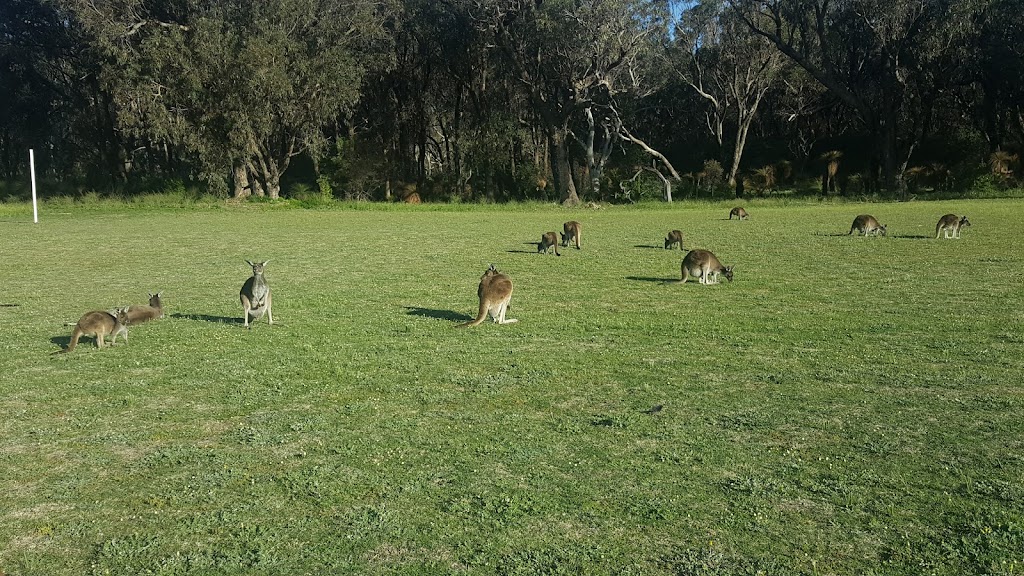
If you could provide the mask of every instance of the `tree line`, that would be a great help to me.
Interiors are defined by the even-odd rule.
[[[765,192],[802,183],[826,193],[901,195],[918,190],[962,190],[979,181],[998,186],[1019,185],[1020,150],[1024,141],[1024,10],[1017,0],[242,0],[6,0],[0,4],[0,133],[0,174],[9,181],[25,177],[27,149],[34,147],[43,175],[68,186],[139,191],[175,180],[227,197],[316,195],[348,198],[470,200],[548,199],[566,202]]]

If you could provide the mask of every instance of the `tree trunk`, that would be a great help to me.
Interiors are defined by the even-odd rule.
[[[234,179],[234,188],[233,197],[237,199],[248,197],[252,194],[252,189],[250,184],[245,162],[241,161],[235,161],[233,169]]]
[[[580,203],[573,179],[567,156],[565,141],[566,131],[561,129],[553,129],[549,139],[550,154],[552,165],[552,176],[556,193],[564,205],[573,206]]]

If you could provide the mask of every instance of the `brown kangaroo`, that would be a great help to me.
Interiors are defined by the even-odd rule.
[[[542,234],[541,240],[538,244],[538,253],[549,253],[550,248],[554,247],[554,252],[556,256],[560,256],[558,248],[557,234],[553,231]]]
[[[678,244],[680,250],[684,250],[683,243],[683,233],[679,230],[671,230],[668,234],[664,242],[665,249],[670,249],[674,244]]]
[[[967,216],[959,217],[954,214],[946,214],[939,219],[936,228],[936,234],[935,238],[938,239],[941,232],[946,239],[952,238],[956,239],[961,237],[961,232],[962,228],[971,226]]]
[[[240,299],[243,309],[245,327],[251,329],[250,318],[254,322],[262,317],[266,312],[269,324],[273,325],[271,292],[264,275],[264,268],[269,261],[255,263],[245,260],[252,268],[253,274],[243,285],[240,291]]]
[[[476,326],[482,323],[488,314],[497,324],[508,324],[517,322],[517,319],[506,319],[505,317],[513,290],[513,284],[510,278],[496,269],[492,263],[482,276],[478,288],[479,305],[478,314],[475,320],[462,324],[456,327],[465,327]]]
[[[94,336],[97,348],[103,348],[105,335],[112,335],[111,346],[116,342],[117,336],[123,334],[125,343],[129,342],[126,324],[126,308],[116,309],[114,314],[104,311],[91,311],[83,315],[77,323],[71,337],[68,347],[54,353],[68,353],[75,349],[81,336]]]
[[[858,215],[853,222],[849,234],[853,234],[855,230],[861,233],[866,237],[869,233],[883,236],[887,236],[887,227],[879,223],[876,218],[870,215]]]
[[[564,223],[563,227],[564,231],[561,236],[561,244],[563,247],[567,247],[570,241],[574,241],[575,249],[581,249],[581,224],[577,221],[572,220]]]
[[[735,207],[730,211],[729,216],[729,220],[732,220],[733,216],[736,216],[739,220],[743,220],[748,218],[749,216],[746,210],[742,207]]]
[[[154,294],[150,293],[148,305],[132,305],[127,308],[126,324],[132,325],[146,322],[152,320],[162,318],[164,316],[160,294],[159,292]]]
[[[681,283],[686,283],[690,276],[697,277],[700,284],[717,284],[719,274],[724,275],[729,282],[733,281],[733,266],[723,266],[716,256],[712,252],[701,249],[694,249],[687,253],[682,262],[681,269],[682,276]]]

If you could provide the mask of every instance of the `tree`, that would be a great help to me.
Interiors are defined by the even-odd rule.
[[[729,185],[734,186],[751,125],[756,118],[759,106],[785,64],[785,59],[772,43],[762,36],[751,33],[746,26],[722,0],[705,0],[689,7],[681,15],[674,46],[670,47],[670,66],[706,103],[705,115],[708,129],[720,148],[724,148],[724,133],[728,123],[734,126],[733,148],[728,176]]]
[[[381,12],[376,2],[361,0],[341,4],[328,0],[244,0],[198,5],[166,1],[129,0],[112,5],[82,0],[61,0],[80,21],[107,60],[99,78],[118,111],[118,125],[126,134],[147,139],[150,151],[175,146],[195,156],[207,181],[222,183],[229,171],[235,176],[235,196],[248,194],[250,190],[276,198],[280,191],[280,179],[293,157],[301,153],[320,154],[327,144],[322,129],[357,100],[363,68],[358,56],[368,41],[380,33]]]

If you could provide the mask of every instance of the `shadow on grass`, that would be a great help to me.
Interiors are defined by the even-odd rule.
[[[636,281],[668,284],[679,283],[679,278],[669,278],[647,277],[631,276],[627,276],[626,279]]]
[[[634,245],[634,248],[652,249],[665,250],[664,246],[662,245]]]
[[[841,237],[852,236],[848,233],[824,233],[818,232],[813,235],[821,237]]]
[[[409,315],[419,316],[443,320],[463,322],[473,320],[474,317],[456,312],[451,310],[447,310],[423,308],[419,307],[406,306],[404,307]]]
[[[908,235],[892,235],[889,237],[896,239],[930,239],[933,237],[926,235],[912,235],[906,234]]]
[[[535,251],[519,250],[509,250],[506,252],[514,254],[536,254],[539,253],[534,250]]]
[[[8,303],[4,304],[0,304],[0,308],[9,308],[18,307],[19,305],[20,304],[15,304]]]
[[[171,318],[180,319],[203,321],[215,323],[242,324],[244,323],[242,318],[238,317],[227,317],[202,314],[189,314],[175,313],[170,315]]]
[[[51,338],[50,342],[60,347],[61,350],[65,349],[70,343],[71,339],[71,335],[66,335],[62,336],[56,336]],[[79,345],[80,345],[86,340],[80,340]]]

